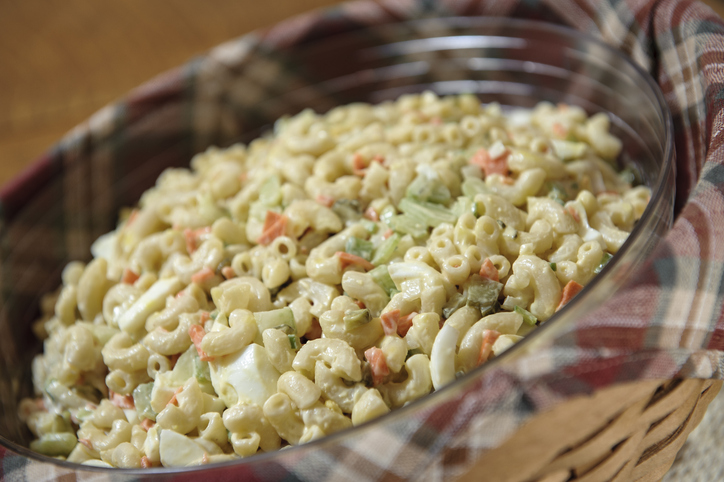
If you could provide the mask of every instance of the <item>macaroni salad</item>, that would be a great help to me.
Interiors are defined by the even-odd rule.
[[[614,170],[622,142],[611,134],[606,114],[587,115],[580,107],[542,103],[533,109],[504,111],[497,104],[481,105],[474,95],[442,97],[427,92],[376,105],[350,104],[320,115],[308,110],[276,122],[272,135],[224,150],[213,148],[192,158],[190,169],[167,169],[134,209],[123,212],[117,229],[94,242],[90,263],[71,262],[62,273],[62,287],[43,301],[45,315],[35,326],[44,339],[44,352],[33,360],[33,381],[38,397],[21,401],[20,414],[35,436],[31,450],[81,464],[109,467],[183,466],[229,460],[303,443],[372,420],[444,386],[512,346],[571,300],[616,254],[648,204],[650,189],[632,186],[633,174]]]

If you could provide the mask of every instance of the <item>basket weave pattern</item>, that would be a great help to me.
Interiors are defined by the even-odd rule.
[[[659,481],[671,466],[677,453],[692,430],[699,424],[709,404],[719,391],[722,381],[690,379],[668,381],[640,381],[598,391],[590,396],[575,398],[537,416],[519,430],[501,446],[485,454],[460,481],[491,480],[510,482],[622,481]]]

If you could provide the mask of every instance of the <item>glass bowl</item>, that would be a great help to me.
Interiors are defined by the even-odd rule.
[[[165,167],[187,165],[192,155],[211,145],[227,146],[235,142],[248,142],[272,128],[274,119],[309,107],[321,113],[341,104],[392,100],[404,93],[432,90],[439,94],[474,93],[484,102],[498,102],[504,106],[532,107],[541,100],[579,105],[591,114],[604,111],[612,118],[612,131],[623,140],[622,166],[634,167],[641,181],[654,191],[647,211],[618,255],[578,297],[538,330],[503,355],[443,389],[375,421],[308,444],[235,462],[199,467],[115,471],[114,476],[179,476],[230,477],[253,476],[254,480],[275,480],[286,472],[342,460],[348,452],[393,430],[406,431],[411,422],[481,387],[481,382],[492,370],[524,357],[564,333],[569,325],[609,299],[639,265],[671,224],[674,195],[673,138],[670,112],[655,82],[628,58],[602,42],[565,27],[521,19],[473,17],[439,18],[340,28],[329,15],[326,26],[290,45],[279,43],[272,47],[255,36],[223,45],[173,75],[136,89],[124,103],[104,110],[61,143],[5,191],[0,235],[2,314],[0,321],[0,445],[26,457],[86,473],[110,470],[72,464],[39,455],[26,448],[32,435],[16,415],[19,398],[32,394],[30,362],[42,346],[31,333],[31,323],[38,315],[39,296],[58,287],[62,266],[71,259],[89,259],[89,244],[99,235],[114,228],[118,209],[135,203]],[[424,450],[440,442],[433,436],[414,442]]]

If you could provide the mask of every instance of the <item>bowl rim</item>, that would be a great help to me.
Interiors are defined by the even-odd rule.
[[[86,465],[60,460],[35,452],[0,435],[0,445],[10,452],[40,462],[71,470],[119,474],[125,476],[190,475],[200,471],[249,468],[255,465],[274,461],[278,456],[317,448],[328,444],[332,445],[348,437],[359,435],[381,423],[391,423],[413,413],[435,405],[452,390],[464,391],[481,380],[483,375],[493,371],[502,363],[524,351],[544,334],[548,334],[561,327],[559,322],[572,306],[583,304],[597,285],[605,279],[624,254],[631,250],[632,240],[637,239],[645,223],[655,215],[654,208],[663,201],[664,193],[662,189],[670,176],[674,174],[674,135],[672,115],[659,86],[648,72],[622,51],[608,44],[602,39],[564,25],[538,20],[507,17],[449,15],[432,18],[387,20],[379,24],[362,26],[325,35],[314,39],[314,43],[361,30],[390,28],[402,24],[414,25],[435,22],[455,23],[462,26],[506,25],[531,28],[575,39],[604,49],[632,68],[654,96],[663,122],[665,133],[663,155],[664,160],[653,186],[651,199],[644,213],[617,254],[607,266],[585,286],[574,302],[567,305],[535,330],[535,336],[526,336],[503,354],[472,370],[453,382],[385,415],[364,423],[301,445],[286,447],[282,450],[255,454],[251,457],[205,465],[177,467],[154,467],[142,469],[112,468]],[[339,5],[313,10],[327,14],[338,10],[351,3],[367,4],[369,0],[357,0]],[[175,71],[177,67],[156,76],[130,91],[131,93],[154,83],[159,79]],[[34,170],[37,163],[43,160],[42,155],[15,179],[22,178]],[[293,21],[310,13],[306,12],[275,23],[273,28]],[[237,42],[248,37],[257,35],[257,30],[221,44]],[[111,106],[119,104],[128,98],[127,94]]]

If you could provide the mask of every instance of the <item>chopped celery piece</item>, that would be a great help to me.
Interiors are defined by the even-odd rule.
[[[432,227],[436,227],[440,224],[445,223],[455,224],[457,218],[451,210],[437,204],[425,202],[416,202],[404,197],[399,204],[399,209],[406,214],[418,221]]]
[[[297,350],[298,348],[298,344],[296,335],[292,334],[288,334],[287,336],[292,350]]]
[[[75,414],[75,418],[78,419],[81,423],[84,422],[93,415],[93,411],[86,408],[81,408],[77,410]],[[138,408],[138,406],[136,403],[136,407]],[[135,396],[134,399],[135,401]]]
[[[461,187],[463,195],[470,198],[474,198],[478,194],[487,194],[492,192],[488,187],[483,180],[473,177],[469,177],[464,180]]]
[[[443,308],[443,318],[448,319],[456,311],[466,305],[467,299],[465,295],[460,293],[455,293],[448,301]]]
[[[31,450],[48,456],[68,456],[75,447],[78,441],[76,435],[70,432],[63,432],[61,433],[51,433],[45,434],[38,439],[31,442],[30,447]]]
[[[254,202],[250,204],[249,211],[249,218],[258,220],[263,223],[266,218],[268,211],[281,212],[281,207],[271,207],[267,206],[260,202]]]
[[[211,379],[209,365],[208,361],[202,361],[198,356],[193,359],[194,375],[198,382],[200,386],[206,385],[211,386]]]
[[[559,186],[555,184],[551,184],[549,187],[549,191],[547,197],[553,200],[562,205],[568,200],[568,196],[565,190],[564,190]]]
[[[37,416],[34,421],[36,435],[40,436],[49,433],[74,432],[70,422],[70,413],[66,411],[63,415],[51,412],[40,412],[36,414]]]
[[[379,216],[381,221],[382,221],[389,225],[391,220],[397,213],[395,208],[391,205],[387,205],[381,211]]]
[[[281,325],[287,325],[292,329],[291,333],[296,333],[296,325],[292,311],[288,306],[280,309],[262,312],[257,312],[253,314],[259,329],[259,334],[262,334],[266,329],[273,328],[277,328]]]
[[[355,222],[362,218],[362,209],[359,201],[351,199],[338,199],[333,205],[331,209],[336,213],[345,225],[351,222]]]
[[[152,392],[154,384],[153,382],[138,385],[133,391],[133,400],[140,420],[146,418],[156,422],[157,413],[152,409],[151,402]]]
[[[637,183],[637,175],[635,171],[629,166],[624,169],[619,173],[619,177],[625,182],[632,185]]]
[[[480,310],[482,317],[495,310],[498,302],[498,297],[503,286],[501,283],[489,279],[475,274],[463,285],[463,292],[454,294],[448,301],[443,308],[443,317],[447,319],[456,311],[466,305]]]
[[[449,202],[451,198],[451,194],[448,188],[438,180],[432,180],[423,175],[418,175],[408,187],[406,191],[406,196],[417,201],[424,201],[443,204]]]
[[[428,231],[428,227],[424,222],[420,222],[419,220],[408,215],[404,215],[394,216],[390,221],[390,227],[395,231],[405,234],[409,234],[414,238],[421,238],[427,235]]]
[[[598,266],[594,269],[594,273],[597,274],[601,272],[611,259],[614,256],[609,253],[605,252],[604,252],[602,256],[602,258]]]
[[[480,309],[482,316],[494,310],[499,294],[503,287],[501,283],[489,279],[475,274],[465,283],[465,291],[467,298],[467,305]]]
[[[374,248],[372,242],[353,236],[351,236],[346,243],[345,250],[347,253],[355,255],[363,258],[368,261],[371,259]]]
[[[295,332],[291,327],[285,324],[281,324],[272,328],[275,329],[279,330],[288,335],[293,335]]]
[[[526,310],[518,306],[515,306],[514,311],[522,316],[525,323],[532,326],[536,325],[538,320],[533,314]]]
[[[268,177],[261,187],[259,193],[259,200],[262,205],[270,207],[279,205],[282,199],[281,184],[280,178],[276,175],[273,175]]]
[[[377,232],[379,228],[376,222],[366,219],[364,219],[360,221],[366,230],[371,234],[373,234]]]
[[[368,273],[377,284],[386,292],[388,296],[392,297],[395,292],[397,292],[396,286],[389,274],[388,269],[386,265],[380,265],[368,272]]]
[[[464,196],[460,196],[457,200],[453,206],[452,206],[451,210],[456,217],[459,217],[467,213],[471,213],[475,214],[474,204],[472,199]]]
[[[472,209],[475,217],[478,218],[486,214],[485,206],[483,202],[481,201],[475,201],[474,200]]]
[[[219,310],[218,309],[214,309],[216,310],[211,311],[209,316],[211,320],[215,320],[219,314]]]
[[[401,237],[395,233],[381,243],[375,251],[371,261],[376,266],[388,262],[392,257],[400,241]]]
[[[552,271],[556,272],[557,271],[557,267],[556,263],[549,263],[552,270]]]
[[[371,317],[369,309],[361,309],[357,310],[353,310],[348,312],[344,315],[343,319],[345,326],[345,331],[348,332],[368,323],[371,321]]]
[[[209,193],[197,195],[197,209],[199,214],[208,224],[212,224],[212,223],[226,214],[222,209],[217,206],[216,202]]]

